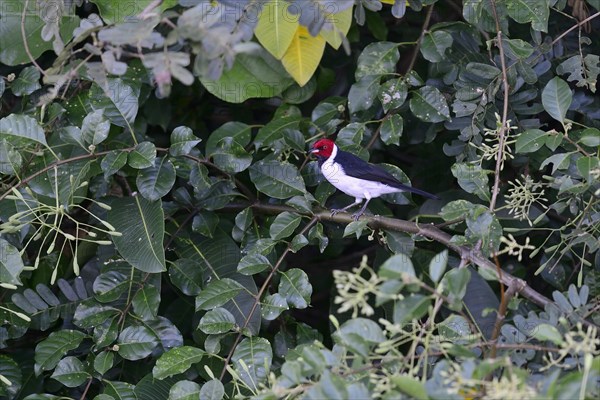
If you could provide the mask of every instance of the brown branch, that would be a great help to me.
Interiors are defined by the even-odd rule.
[[[25,3],[23,7],[23,11],[21,15],[21,25],[20,27],[23,44],[26,53],[33,65],[39,70],[42,75],[46,76],[46,73],[36,61],[31,52],[28,44],[27,37],[25,29],[25,19],[29,2],[29,0],[25,0]]]
[[[419,53],[422,42],[424,37],[427,32],[430,22],[434,7],[433,5],[430,5],[427,11],[419,39],[417,41],[411,59],[410,63],[405,73],[405,75],[409,73],[413,68]],[[366,146],[365,145],[366,149],[370,149],[378,139],[380,134],[382,124],[393,115],[396,113],[391,112],[386,114],[382,120],[377,129],[374,133]]]
[[[502,79],[504,91],[504,96],[502,116],[501,126],[498,132],[498,151],[496,157],[495,176],[489,208],[493,212],[495,208],[499,191],[500,179],[500,172],[503,165],[504,153],[504,149],[507,130],[508,108],[509,102],[509,91],[510,89],[508,81],[506,62],[502,42],[502,33],[496,6],[496,0],[491,0],[493,14],[497,32],[496,45],[499,50],[500,59],[501,63]]]
[[[369,227],[376,229],[385,229],[419,235],[440,243],[457,253],[461,258],[474,264],[493,275],[506,286],[511,286],[522,282],[523,287],[520,287],[519,294],[542,307],[553,302],[529,286],[523,280],[503,271],[502,276],[498,276],[496,265],[476,250],[467,246],[461,246],[453,243],[451,235],[429,224],[424,225],[410,221],[380,216],[362,216],[361,218],[367,221]],[[283,205],[257,203],[251,204],[243,204],[233,204],[226,206],[223,210],[237,211],[250,206],[253,210],[267,214],[278,214],[284,212],[292,212],[304,215],[311,215]],[[329,210],[320,210],[311,214],[320,221],[326,221],[344,224],[348,224],[354,221],[350,213],[340,213],[332,216]]]
[[[281,266],[285,258],[291,250],[291,242],[283,252],[270,272],[257,294],[254,302],[246,318],[242,327],[240,327],[239,332],[224,362],[224,365],[220,375],[220,380],[223,381],[227,368],[235,350],[243,335],[244,330],[246,329],[260,302],[261,298],[270,284],[275,274]],[[306,224],[299,234],[301,235],[307,232],[318,220],[318,219],[315,215],[308,224]]]
[[[579,28],[579,27],[596,18],[600,16],[600,11],[579,22],[564,32],[556,38],[551,42],[551,46],[552,46],[572,31]]]
[[[506,314],[510,300],[522,289],[521,285],[525,283],[522,280],[521,282],[515,281],[513,285],[509,286],[504,296],[501,297],[501,302],[498,310],[494,327],[490,340],[491,344],[491,348],[489,357],[492,359],[496,358],[497,352],[497,343],[504,320],[505,320]]]
[[[424,22],[422,28],[420,36],[417,42],[409,65],[407,69],[406,74],[408,74],[413,68],[419,53],[422,42],[425,35],[427,33],[431,18],[433,11],[434,5],[430,5],[427,11]]]

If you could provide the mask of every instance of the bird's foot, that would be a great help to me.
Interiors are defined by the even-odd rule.
[[[331,215],[332,217],[341,212],[346,211],[343,209],[331,209]]]
[[[362,216],[364,212],[360,211],[359,212],[352,214],[352,218],[354,221],[358,221],[361,216]]]

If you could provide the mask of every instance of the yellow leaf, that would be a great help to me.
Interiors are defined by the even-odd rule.
[[[286,70],[295,80],[300,86],[304,86],[310,79],[318,66],[323,54],[325,45],[325,40],[320,34],[315,37],[311,36],[306,27],[299,25],[290,45],[283,57],[282,62]]]
[[[393,5],[395,2],[395,0],[380,0],[382,3],[389,4]]]
[[[346,36],[350,28],[352,20],[352,6],[339,13],[327,15],[326,19],[330,22],[333,29],[328,30],[324,27],[320,33],[325,39],[329,45],[336,49],[338,49],[342,43],[342,38],[340,35]]]
[[[298,20],[298,16],[291,14],[288,10],[288,3],[283,0],[270,0],[264,4],[255,31],[255,35],[264,48],[270,52],[276,59],[281,59],[285,53],[293,39],[299,25]]]

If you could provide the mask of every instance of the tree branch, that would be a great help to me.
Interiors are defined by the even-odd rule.
[[[466,246],[460,246],[453,243],[451,235],[431,225],[424,225],[409,221],[379,216],[362,216],[361,218],[367,220],[369,227],[392,230],[419,235],[435,241],[456,252],[461,258],[470,262],[494,276],[508,287],[517,287],[519,294],[541,307],[553,302],[529,286],[526,282],[504,271],[500,277],[498,275],[495,264],[482,255],[480,251]],[[253,210],[267,214],[278,214],[284,212],[293,212],[305,215],[310,214],[300,212],[294,208],[283,205],[278,205],[258,203],[250,204]],[[346,224],[354,221],[349,213],[340,213],[332,216],[329,210],[321,210],[313,214],[317,220]],[[245,209],[249,204],[228,206],[233,210]]]
[[[261,298],[270,284],[272,279],[281,266],[286,257],[291,250],[291,245],[290,243],[283,252],[270,272],[257,294],[254,302],[246,318],[242,327],[241,326],[235,340],[224,362],[224,365],[220,375],[220,380],[223,381],[227,368],[235,350],[243,335],[243,331],[246,329],[260,302]],[[301,230],[300,234],[306,233],[318,220],[316,216],[311,219],[311,221]]]
[[[498,151],[496,156],[495,177],[489,209],[493,212],[495,208],[499,191],[500,179],[500,172],[503,165],[505,140],[506,138],[509,96],[509,92],[510,88],[508,82],[506,62],[502,42],[502,32],[500,28],[500,23],[496,5],[496,0],[491,0],[493,14],[497,32],[496,45],[499,50],[500,59],[501,63],[502,79],[504,91],[504,96],[502,116],[501,126],[498,132]]]

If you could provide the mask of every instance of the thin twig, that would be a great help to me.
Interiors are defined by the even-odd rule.
[[[25,51],[33,65],[39,70],[42,75],[46,76],[46,73],[36,61],[31,52],[28,43],[25,28],[25,19],[28,7],[29,0],[25,0],[23,11],[21,15],[21,34]]]
[[[385,229],[419,235],[435,241],[454,251],[463,259],[469,261],[497,278],[506,286],[512,286],[518,281],[523,282],[523,286],[519,294],[542,307],[553,302],[529,286],[522,280],[504,271],[501,276],[497,274],[496,265],[475,249],[467,246],[461,246],[454,243],[451,235],[429,224],[420,224],[410,221],[380,216],[370,216],[362,215],[361,219],[366,220],[369,227],[376,229]],[[320,221],[326,221],[343,224],[348,224],[354,221],[351,214],[345,212],[333,215],[327,210],[322,210],[311,213],[301,212],[291,207],[284,205],[257,203],[250,204],[246,203],[226,205],[222,210],[236,212],[250,206],[255,211],[270,214],[279,214],[286,211],[308,216],[314,216]]]
[[[596,18],[600,16],[600,11],[579,22],[564,32],[556,38],[551,42],[551,46],[552,46],[572,31],[579,28],[579,27]]]
[[[242,327],[241,326],[235,340],[224,362],[224,365],[220,375],[220,380],[223,380],[229,364],[237,346],[242,338],[244,330],[246,329],[257,308],[261,298],[270,284],[275,274],[281,266],[285,258],[291,250],[291,244],[289,244],[283,252],[270,272],[257,294],[254,302],[246,318]],[[306,224],[299,234],[302,235],[312,227],[318,220],[318,219],[315,215],[308,224]]]
[[[522,283],[516,280],[514,284],[508,287],[504,296],[502,296],[501,302],[497,313],[493,331],[490,340],[491,344],[491,348],[489,358],[493,359],[496,358],[497,352],[497,344],[498,338],[500,334],[501,328],[506,317],[506,314],[510,300],[521,290],[520,284]]]
[[[507,127],[509,96],[510,87],[508,82],[506,62],[502,42],[502,32],[500,27],[500,23],[496,7],[496,0],[491,0],[493,14],[496,26],[497,33],[496,44],[499,50],[500,59],[501,63],[502,79],[504,90],[504,96],[502,116],[501,126],[498,132],[498,151],[496,158],[495,176],[491,199],[489,207],[490,211],[494,211],[499,191],[500,179],[500,172],[503,164],[504,154],[504,150]]]
[[[429,5],[422,28],[420,36],[416,43],[412,57],[409,65],[405,73],[406,76],[413,68],[419,53],[422,42],[425,35],[427,33],[433,11],[435,5]],[[384,116],[379,125],[366,146],[366,149],[370,149],[376,142],[380,135],[381,128],[384,122],[390,118],[396,113],[390,112]]]
[[[143,20],[144,19],[149,18],[151,15],[151,11],[152,11],[163,3],[163,0],[154,0],[146,6],[142,12],[138,14],[138,18]]]
[[[406,74],[408,74],[413,68],[419,53],[425,34],[427,33],[430,22],[434,7],[434,5],[430,5],[425,16],[425,19],[422,27],[420,36],[417,42],[409,65],[407,69]]]

